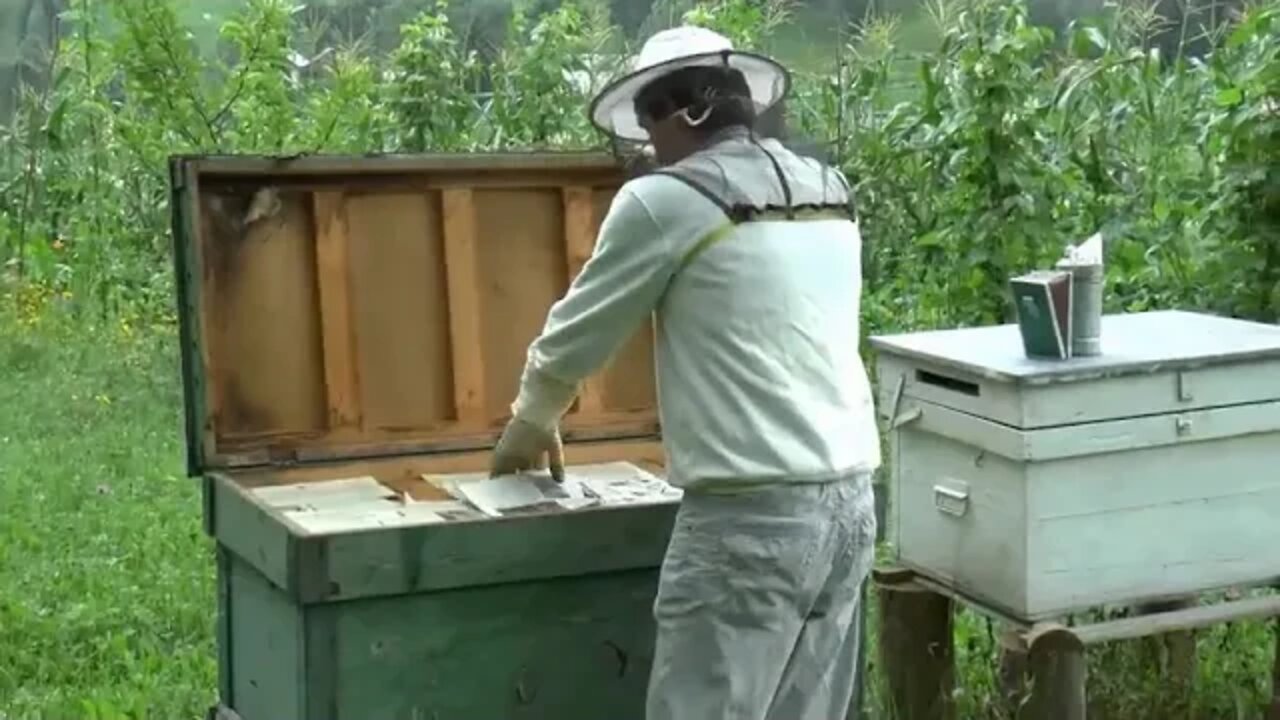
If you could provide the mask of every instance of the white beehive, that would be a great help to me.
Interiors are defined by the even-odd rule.
[[[1239,584],[1261,583],[1280,577],[1280,327],[1170,310],[1103,318],[1103,355],[1057,362],[1026,358],[1016,325],[876,337],[881,415],[893,420],[889,533],[899,563],[1019,619],[1039,620],[1102,604],[1129,603]]]

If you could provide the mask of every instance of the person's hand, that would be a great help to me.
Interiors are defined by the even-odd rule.
[[[490,476],[494,477],[544,467],[544,460],[548,462],[552,478],[559,483],[564,481],[563,445],[557,428],[547,430],[516,417],[507,424],[493,452]]]

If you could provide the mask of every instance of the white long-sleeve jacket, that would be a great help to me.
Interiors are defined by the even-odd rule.
[[[757,141],[739,129],[719,134],[707,147],[669,169],[694,180],[702,193],[683,180],[657,173],[629,181],[618,192],[602,225],[596,248],[565,296],[552,307],[541,335],[530,346],[514,415],[548,428],[555,424],[573,400],[579,382],[599,369],[653,312],[657,314],[656,365],[659,411],[670,481],[678,487],[716,489],[756,483],[822,481],[878,468],[881,458],[871,391],[860,353],[861,237],[855,220],[803,213],[804,206],[839,206],[847,203],[847,186],[835,170],[793,154],[771,139]],[[802,211],[789,221],[780,212],[732,223],[724,210],[737,206],[780,209],[789,205]]]

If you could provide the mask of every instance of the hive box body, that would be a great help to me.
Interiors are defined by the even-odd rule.
[[[645,571],[572,577],[556,581],[469,589],[448,593],[418,593],[349,604],[296,605],[234,556],[227,557],[220,579],[229,597],[225,677],[222,695],[242,718],[297,720],[320,718],[368,718],[372,720],[435,718],[643,717],[643,701],[653,630],[643,618],[653,602],[653,573]]]
[[[422,474],[484,472],[515,396],[527,346],[590,254],[598,227],[624,176],[610,157],[586,154],[504,154],[278,160],[246,157],[185,157],[172,160],[173,218],[190,473],[204,483],[206,528],[217,544],[220,708],[247,720],[480,720],[528,717],[641,718],[653,642],[652,599],[678,501],[419,525],[310,532],[255,495],[254,488],[371,476],[390,491],[432,494]],[[629,461],[661,476],[664,462],[655,407],[651,325],[641,328],[600,373],[587,380],[561,428],[570,465]]]
[[[218,540],[220,699],[244,719],[302,720],[434,718],[642,717],[653,643],[652,602],[674,508],[665,504],[312,536],[301,533],[256,500],[248,489],[269,478],[214,475],[206,480],[211,531]],[[385,477],[382,466],[361,467]],[[652,449],[632,448],[638,454],[651,454]]]
[[[1103,356],[1057,362],[1026,359],[1015,326],[954,330],[875,338],[882,416],[893,419],[889,540],[900,563],[1014,618],[1031,622],[1106,604],[1128,604],[1242,584],[1262,583],[1280,577],[1280,386],[1280,328],[1183,312],[1154,312],[1103,318]]]

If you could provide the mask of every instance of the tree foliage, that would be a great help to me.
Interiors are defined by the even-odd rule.
[[[1102,229],[1108,244],[1109,310],[1188,307],[1270,321],[1280,320],[1280,215],[1277,132],[1280,78],[1280,2],[1255,3],[1222,31],[1207,37],[1214,51],[1198,59],[1165,54],[1153,40],[1163,23],[1149,11],[1127,3],[1056,32],[1031,22],[1024,2],[942,0],[931,5],[941,43],[924,54],[897,49],[898,19],[888,15],[860,17],[829,69],[797,74],[789,121],[807,136],[825,139],[853,181],[867,243],[868,329],[873,331],[995,322],[1008,319],[1007,277],[1053,262],[1067,244]],[[209,63],[171,0],[75,0],[61,18],[72,30],[54,50],[49,87],[25,94],[13,124],[0,130],[0,260],[5,293],[100,313],[123,312],[154,320],[171,316],[166,157],[172,153],[353,153],[600,147],[584,116],[589,93],[615,69],[625,42],[599,2],[567,2],[545,14],[514,13],[501,46],[479,55],[466,41],[447,0],[440,0],[401,27],[398,47],[381,56],[357,44],[315,48],[303,8],[293,0],[251,0],[220,28],[218,61]],[[683,19],[720,28],[746,46],[764,46],[788,18],[788,0],[719,0],[690,7]]]

